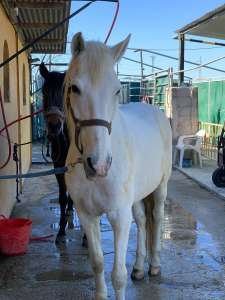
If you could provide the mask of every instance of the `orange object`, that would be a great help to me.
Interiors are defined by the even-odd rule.
[[[11,219],[5,218],[4,216],[0,216],[3,219],[0,219],[0,254],[5,255],[11,256],[12,255],[18,255],[25,254],[27,251],[27,247],[29,242],[32,224],[32,221],[28,219],[21,218]]]

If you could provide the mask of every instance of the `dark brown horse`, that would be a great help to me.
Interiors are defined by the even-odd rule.
[[[51,157],[53,162],[54,168],[61,167],[65,166],[65,163],[69,147],[69,140],[68,133],[64,117],[63,106],[63,85],[65,73],[55,72],[49,72],[43,62],[40,66],[40,73],[44,80],[43,86],[42,86],[44,114],[46,123],[47,131],[47,136],[49,141],[51,145]],[[66,184],[65,183],[64,174],[55,175],[58,183],[59,189],[60,218],[59,229],[56,239],[56,243],[65,242],[66,228],[68,222],[68,228],[73,228],[73,202],[68,193],[67,192]],[[86,239],[84,235],[83,241],[83,245],[87,244],[86,243]]]

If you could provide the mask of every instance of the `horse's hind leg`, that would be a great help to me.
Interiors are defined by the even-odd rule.
[[[167,180],[163,179],[159,186],[153,193],[154,200],[153,217],[153,233],[152,250],[151,265],[150,263],[149,275],[154,276],[160,274],[160,259],[161,241],[162,225],[164,217],[164,204],[166,199],[167,193]]]
[[[137,225],[137,244],[136,259],[131,276],[132,280],[140,280],[144,278],[144,264],[146,256],[146,219],[144,203],[143,201],[138,201],[140,202],[136,202],[133,206],[133,216]]]
[[[71,195],[68,195],[67,202],[67,206],[66,215],[68,224],[68,228],[71,229],[73,229],[74,228],[74,224],[73,220],[74,216],[73,211],[73,201],[70,196]]]

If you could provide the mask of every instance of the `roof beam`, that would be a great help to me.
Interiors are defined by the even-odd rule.
[[[225,46],[225,43],[217,42],[213,41],[201,40],[193,38],[189,38],[185,37],[185,41],[200,43],[211,45],[216,46]],[[177,35],[174,39],[178,39]]]
[[[38,46],[39,44],[43,44],[58,43],[56,44],[63,43],[61,44],[65,43],[64,39],[42,39],[38,42]],[[26,43],[30,43],[33,41],[31,40],[26,40]],[[35,47],[35,46],[36,45],[32,46]]]
[[[51,27],[56,25],[58,23],[31,23],[33,22],[29,23],[20,22],[16,24],[21,27],[23,29],[38,28],[46,28]]]
[[[96,1],[109,2],[115,2],[115,3],[119,1],[117,0],[98,0]],[[70,0],[73,1],[80,2],[84,1],[88,1],[86,0]],[[95,0],[88,0],[91,1],[93,2]]]
[[[43,9],[56,9],[63,8],[65,4],[64,0],[63,2],[59,0],[60,1],[50,2],[34,2],[22,1],[24,2],[18,1],[14,2],[15,7],[19,8],[20,9],[36,9],[34,8]],[[13,5],[13,1],[12,4],[10,5]]]

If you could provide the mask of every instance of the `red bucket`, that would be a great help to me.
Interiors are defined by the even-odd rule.
[[[11,256],[9,255],[18,255],[25,254],[27,251],[27,247],[29,242],[32,224],[32,221],[28,219],[18,218],[14,219],[10,219],[3,217],[5,216],[0,216],[4,219],[0,219],[0,254]]]

